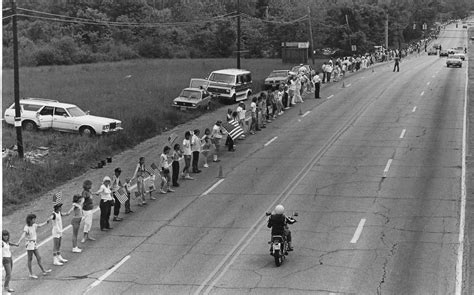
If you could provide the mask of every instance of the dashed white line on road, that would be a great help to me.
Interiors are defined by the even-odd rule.
[[[437,75],[433,75],[432,78],[435,78],[436,76]]]
[[[106,272],[105,274],[98,278],[95,282],[88,286],[88,287],[84,293],[85,294],[98,285],[109,276],[116,270],[124,263],[130,258],[130,255],[127,255],[118,263],[113,267]]]
[[[392,164],[392,159],[389,159],[385,167],[383,174],[383,178],[386,178],[389,170],[390,168],[391,162]]]
[[[354,235],[351,240],[350,243],[354,244],[355,242],[356,244],[362,232],[364,224],[365,224],[366,220],[364,217],[363,219],[361,219],[355,232]]]
[[[427,82],[427,85],[430,85],[431,82]]]
[[[423,90],[420,95],[421,96],[423,96],[425,92]]]
[[[333,97],[334,97],[334,95],[330,95],[330,96],[326,98],[329,99]]]
[[[406,131],[406,129],[403,129],[401,133],[399,138],[401,139],[404,138]]]
[[[310,111],[307,111],[301,116],[304,117],[310,113]],[[276,137],[275,138],[276,140]]]
[[[412,112],[415,112],[417,108],[416,105],[412,110]]]
[[[349,83],[351,84],[347,84],[346,87],[349,87],[353,84]]]
[[[266,143],[265,142],[264,146],[268,146],[270,144],[278,138],[276,135],[275,137],[274,137]],[[306,112],[309,113],[309,112],[310,111]]]
[[[204,196],[208,194],[213,190],[221,183],[225,180],[223,179],[221,179],[216,182],[216,183],[203,193],[202,194],[201,196]]]

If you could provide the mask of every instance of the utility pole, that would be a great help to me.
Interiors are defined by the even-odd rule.
[[[385,49],[388,50],[388,14],[389,13],[385,12],[386,16],[385,25]]]
[[[240,59],[241,47],[240,41],[241,37],[240,24],[241,19],[240,12],[240,0],[237,0],[237,69],[240,69],[241,67]]]
[[[308,14],[309,32],[311,44],[311,53],[312,63],[314,66],[315,62],[314,53],[314,48],[313,35],[312,30],[311,15],[311,11],[309,5],[308,8]]]
[[[23,150],[22,131],[21,120],[21,111],[19,99],[19,73],[18,50],[17,23],[16,8],[16,0],[11,0],[12,10],[12,16],[13,44],[13,56],[14,60],[13,64],[14,68],[14,90],[15,112],[14,125],[16,130],[17,136],[17,150],[19,158],[23,159],[24,155]]]

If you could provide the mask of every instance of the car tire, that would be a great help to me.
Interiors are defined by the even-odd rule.
[[[35,131],[39,128],[38,127],[35,122],[28,120],[26,120],[22,122],[22,128],[27,131]]]
[[[237,103],[237,98],[235,93],[232,97],[232,103]]]
[[[85,126],[81,127],[79,131],[80,135],[85,136],[92,136],[96,134],[95,130],[92,127],[88,126]]]

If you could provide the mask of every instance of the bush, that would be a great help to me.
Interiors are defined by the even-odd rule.
[[[38,48],[34,54],[36,63],[36,65],[40,66],[47,65],[52,65],[56,63],[56,58],[53,49],[49,46],[46,46]]]

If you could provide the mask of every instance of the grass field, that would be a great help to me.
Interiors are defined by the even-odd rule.
[[[84,110],[90,110],[91,114],[119,119],[123,122],[124,132],[118,135],[94,138],[85,138],[78,135],[53,132],[24,132],[23,136],[25,152],[39,146],[50,146],[50,155],[47,165],[39,166],[17,162],[18,169],[4,169],[3,180],[3,199],[4,213],[8,214],[18,206],[68,180],[82,173],[103,156],[117,153],[159,133],[165,128],[171,128],[192,118],[198,116],[200,112],[182,112],[171,107],[171,102],[183,88],[188,86],[190,78],[206,78],[211,71],[224,68],[234,68],[236,64],[235,59],[149,59],[107,63],[66,66],[51,66],[20,69],[20,97],[37,97],[53,99],[76,104]],[[274,69],[289,69],[292,65],[282,64],[281,60],[273,59],[241,59],[241,67],[252,72],[254,84],[254,93],[261,90],[264,78]],[[3,70],[2,112],[13,103],[13,70]],[[2,146],[9,147],[16,143],[16,134],[14,128],[3,126],[2,133]],[[322,62],[318,61],[315,68],[319,68]],[[64,163],[74,163],[74,165],[64,165]]]

